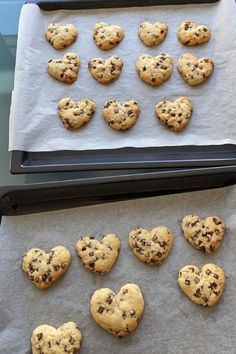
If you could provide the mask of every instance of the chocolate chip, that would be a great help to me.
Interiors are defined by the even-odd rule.
[[[104,307],[100,306],[99,307],[97,311],[102,314],[105,309]]]
[[[43,338],[43,333],[39,333],[37,336],[39,341],[40,340]]]
[[[217,219],[218,218],[213,217],[213,222],[217,225],[223,224],[221,223],[223,222]]]
[[[210,283],[209,288],[212,290],[217,288],[217,284],[214,282],[212,283]]]
[[[201,291],[199,287],[196,291],[197,292],[193,295],[198,298],[201,296]]]
[[[112,303],[114,295],[113,297],[113,294],[110,294],[107,299],[106,302],[110,305]]]

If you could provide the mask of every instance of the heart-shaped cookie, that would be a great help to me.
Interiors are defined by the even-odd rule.
[[[208,254],[210,254],[217,250],[220,246],[222,240],[223,240],[226,228],[223,222],[219,217],[215,216],[211,216],[201,220],[198,216],[194,215],[188,215],[183,218],[181,225],[184,235],[185,239],[194,247],[203,251]]]
[[[83,99],[79,101],[75,102],[70,98],[64,98],[59,101],[58,108],[59,115],[63,123],[65,128],[69,130],[74,130],[78,129],[82,126],[90,121],[96,109],[96,104],[92,101],[87,99]]]
[[[204,57],[198,59],[197,57],[191,54],[184,54],[179,58],[177,66],[178,70],[183,77],[186,82],[190,85],[193,86],[200,84],[204,81],[209,77],[210,77],[213,72],[214,68],[214,63],[210,58]]]
[[[118,57],[114,56],[111,57],[110,57],[105,60],[101,58],[94,58],[89,61],[88,66],[90,72],[94,79],[103,84],[108,84],[113,82],[117,79],[119,78],[123,65],[123,64],[122,60]]]
[[[135,284],[127,284],[122,286],[117,296],[110,288],[103,288],[96,291],[93,295],[90,302],[91,312],[93,318],[100,327],[117,337],[123,337],[127,336],[136,329],[139,322],[142,316],[144,308],[144,300],[140,288]]]
[[[210,307],[216,304],[220,298],[223,292],[225,283],[225,277],[224,272],[221,268],[214,264],[205,264],[200,271],[196,266],[192,265],[187,265],[182,268],[179,272],[178,282],[181,289],[185,294],[188,297],[195,303],[201,305]]]
[[[94,26],[93,33],[93,38],[95,42],[95,43],[100,49],[107,50],[117,46],[123,39],[124,37],[124,31],[120,26],[114,25],[110,25],[104,22],[99,22]]]
[[[136,62],[136,69],[141,79],[148,84],[152,86],[158,86],[165,82],[171,75],[173,67],[173,60],[171,56],[167,54],[162,54],[154,57],[150,55],[146,54],[139,56]]]
[[[71,262],[71,255],[68,249],[62,246],[57,246],[52,248],[48,254],[43,250],[39,248],[32,248],[24,255],[22,263],[22,267],[23,271],[27,274],[30,280],[35,284],[37,288],[41,289],[45,289],[49,287],[59,278],[65,273],[69,266]]]
[[[103,113],[105,121],[108,123],[110,127],[116,130],[124,131],[129,129],[134,126],[138,118],[140,111],[140,110],[139,106],[137,102],[133,100],[125,102],[123,104],[115,100],[110,100],[105,103]]]
[[[166,23],[160,22],[153,23],[153,24],[149,22],[143,22],[139,27],[139,36],[142,41],[146,46],[151,47],[155,46],[164,41],[165,37],[166,37],[168,32],[168,27]]]
[[[167,258],[172,248],[173,244],[173,235],[171,231],[167,227],[163,226],[154,227],[150,232],[145,229],[141,228],[136,228],[130,232],[128,241],[131,248],[136,257],[141,261],[150,265],[158,265]]]
[[[102,237],[101,241],[99,241],[90,236],[84,236],[77,242],[76,247],[78,255],[86,268],[98,274],[106,275],[111,269],[115,263],[119,253],[120,246],[120,242],[118,238],[115,234],[107,234]]]
[[[66,53],[61,59],[57,59],[49,60],[48,65],[48,73],[54,78],[62,82],[67,83],[69,84],[74,82],[77,78],[78,73],[80,64],[80,60],[75,53]]]
[[[65,323],[57,329],[51,326],[47,325],[41,325],[34,330],[32,334],[31,340],[32,350],[32,354],[66,354],[79,354],[82,337],[81,333],[77,326],[75,322],[69,322]]]
[[[192,114],[192,104],[189,98],[187,97],[180,97],[173,102],[169,101],[162,101],[156,105],[155,110],[156,115],[162,124],[163,124],[167,127],[176,132],[179,132],[183,130],[189,122],[190,119]]]
[[[195,46],[206,42],[210,40],[211,36],[211,32],[209,28],[207,26],[203,25],[199,25],[193,21],[191,20],[186,20],[188,21],[183,21],[180,26],[177,33],[177,36],[181,43],[187,46]]]
[[[45,31],[46,38],[53,47],[58,50],[63,49],[69,46],[76,40],[78,35],[78,31],[76,28],[73,24],[61,25],[58,23],[50,23],[48,27],[46,33]]]

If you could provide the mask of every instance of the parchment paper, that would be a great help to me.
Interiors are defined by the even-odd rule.
[[[102,354],[106,353],[119,354],[236,354],[236,274],[235,270],[236,230],[236,186],[222,189],[142,199],[31,215],[14,217],[3,217],[0,233],[0,265],[1,269],[0,284],[0,352],[6,354],[30,354],[30,336],[34,328],[43,323],[56,326],[71,320],[77,322],[83,334],[81,354]],[[121,286],[129,282],[137,283],[141,287],[145,300],[145,312],[135,333],[124,339],[117,339],[101,329],[93,320],[90,314],[89,302],[94,290],[106,286],[117,292]],[[205,308],[194,304],[182,293],[177,283],[178,269],[187,264],[194,264],[199,267],[210,262],[215,263],[224,269],[226,274],[226,288],[218,304],[212,308]],[[21,269],[21,261],[25,251],[33,247],[40,247],[48,250],[59,243],[70,249],[73,257],[72,263],[67,273],[46,291],[41,291],[35,287]],[[151,267],[144,264],[135,257],[128,245],[127,238],[132,228],[139,226],[149,229],[160,224],[168,226],[174,232],[174,248],[166,260],[160,267]],[[75,245],[80,237],[87,234],[99,237],[108,232],[117,233],[121,241],[121,251],[115,266],[108,275],[101,277],[85,269],[76,254]],[[221,247],[215,254],[208,256],[193,248],[184,238],[180,229],[180,219],[190,212],[200,216],[219,215],[227,224],[227,232]]]
[[[106,149],[128,146],[138,147],[153,146],[194,145],[236,143],[236,103],[235,96],[236,28],[235,24],[236,8],[234,0],[222,0],[218,3],[212,4],[113,9],[43,12],[34,4],[23,5],[20,19],[14,90],[10,118],[10,136],[9,149],[33,151]],[[193,102],[194,112],[189,126],[181,133],[177,134],[162,126],[156,117],[154,111],[155,105],[162,100],[173,100],[181,96],[188,96]],[[160,87],[154,88],[144,83],[138,76],[135,69],[135,63],[138,56],[144,53],[156,55],[165,52],[174,57],[174,71],[170,79]],[[87,126],[75,132],[65,130],[58,116],[57,109],[58,101],[64,97],[70,97],[76,100],[83,98],[93,99],[97,105],[97,110],[95,115]],[[136,126],[123,134],[113,130],[105,123],[102,115],[103,105],[109,98],[123,101],[134,99],[140,103],[141,113]],[[176,65],[179,57],[188,51],[198,56],[210,56],[215,62],[215,72],[207,82],[197,87],[188,86],[177,71]],[[47,74],[47,60],[60,57],[67,52],[76,52],[81,59],[81,67],[77,81],[71,85],[60,83]],[[93,57],[108,57],[112,55],[119,55],[124,63],[121,77],[111,85],[102,85],[93,79],[88,70],[87,63]],[[209,43],[192,48],[187,48],[177,41],[176,32],[181,22],[189,18],[201,23],[209,25],[212,30],[212,38]],[[64,24],[73,22],[78,28],[80,33],[77,41],[71,47],[58,52],[46,41],[44,31],[52,21]],[[117,48],[104,52],[95,46],[92,37],[92,29],[98,21],[121,25],[125,31],[125,38]],[[137,34],[139,24],[144,21],[165,21],[169,26],[169,34],[162,44],[153,48],[148,48],[142,44]]]

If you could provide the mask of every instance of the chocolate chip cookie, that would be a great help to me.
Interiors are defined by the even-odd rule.
[[[95,43],[100,49],[107,50],[117,46],[123,39],[124,37],[124,31],[120,26],[116,25],[110,25],[104,22],[98,22],[94,27],[93,34],[93,38]]]
[[[46,37],[48,41],[54,48],[59,50],[62,49],[69,47],[76,40],[78,35],[78,31],[74,25],[73,24],[61,25],[58,23],[50,23],[45,33]]]
[[[180,132],[186,127],[189,122],[192,115],[192,103],[188,97],[180,97],[173,102],[169,101],[162,101],[157,104],[155,108],[155,112],[157,117],[161,123],[170,129],[175,132]]]
[[[171,76],[173,68],[173,60],[171,56],[167,54],[162,54],[154,57],[145,53],[144,55],[139,56],[136,62],[136,69],[141,79],[148,84],[152,86],[158,86],[165,82]]]
[[[110,100],[105,103],[103,113],[105,121],[109,124],[110,127],[116,130],[123,131],[125,131],[129,129],[134,126],[138,118],[140,111],[139,105],[136,101],[132,100],[123,103],[123,104],[118,101],[114,100]]]
[[[65,128],[69,130],[77,130],[90,121],[96,109],[96,105],[93,101],[86,99],[80,99],[82,100],[76,102],[74,101],[70,98],[64,98],[59,101],[58,108],[59,115],[62,121]]]
[[[128,241],[131,248],[136,257],[141,261],[150,265],[158,265],[167,258],[173,246],[173,235],[171,231],[167,227],[163,226],[158,226],[149,231],[145,229],[141,228],[136,228],[130,232]]]
[[[117,56],[113,56],[106,59],[98,58],[94,58],[89,61],[88,66],[90,72],[94,79],[103,84],[109,84],[113,82],[119,78],[123,65],[123,64],[122,60],[118,57]]]
[[[203,82],[212,75],[214,68],[214,61],[207,57],[198,58],[195,56],[191,54],[184,54],[179,58],[177,66],[178,70],[184,79],[189,85],[194,86],[202,83]]]
[[[142,316],[144,309],[144,301],[142,293],[139,287],[135,284],[127,284],[122,286],[117,296],[110,288],[103,288],[96,291],[92,296],[90,304],[92,317],[99,326],[116,337],[124,337],[135,331]]]
[[[177,36],[181,43],[187,46],[195,46],[209,41],[211,37],[211,32],[209,28],[207,26],[203,25],[199,25],[195,22],[191,20],[186,20],[188,21],[183,21],[180,26],[177,33]]]
[[[160,22],[153,23],[153,24],[149,22],[143,22],[139,27],[139,36],[142,41],[146,46],[151,47],[155,46],[163,42],[168,33],[168,27],[166,23]]]
[[[223,222],[220,218],[216,216],[212,216],[202,219],[195,215],[188,215],[183,218],[181,225],[184,235],[185,239],[194,247],[208,254],[215,252],[219,248],[221,243],[224,238],[226,228]]]
[[[32,354],[66,354],[79,354],[82,336],[80,331],[75,322],[69,322],[65,323],[57,329],[51,326],[43,324],[39,326],[33,331],[31,339],[32,350]]]
[[[80,60],[78,56],[74,53],[67,53],[60,59],[55,59],[49,60],[48,65],[48,73],[54,78],[64,83],[70,84],[74,82],[77,78],[78,72],[79,72]]]
[[[76,247],[79,256],[82,262],[86,268],[98,274],[104,275],[108,273],[111,269],[115,263],[119,253],[120,246],[120,242],[116,234],[107,234],[102,237],[101,241],[96,240],[93,236],[84,236],[77,242]]]
[[[219,300],[223,292],[225,284],[225,276],[224,272],[221,268],[214,264],[205,264],[200,271],[195,265],[187,265],[182,268],[179,272],[178,282],[181,289],[190,300],[195,303],[206,307],[210,307],[215,305]]]
[[[49,287],[59,278],[65,273],[69,266],[71,262],[71,255],[68,249],[62,246],[57,246],[52,248],[48,254],[43,250],[39,248],[32,248],[24,255],[22,263],[22,267],[23,271],[27,274],[30,280],[34,283],[37,288],[41,289],[45,289]]]

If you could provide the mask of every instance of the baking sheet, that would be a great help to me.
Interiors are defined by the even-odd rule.
[[[54,326],[58,326],[67,321],[76,321],[83,334],[81,354],[89,353],[138,354],[146,353],[151,354],[236,354],[236,294],[235,290],[236,280],[235,270],[236,228],[235,208],[236,204],[236,186],[221,189],[121,202],[25,216],[3,217],[0,232],[0,265],[1,269],[0,286],[0,342],[1,354],[29,354],[31,333],[35,327],[43,323]],[[141,287],[145,300],[145,309],[143,317],[136,331],[128,337],[121,339],[115,338],[101,329],[91,318],[89,304],[91,296],[96,289],[102,287],[109,287],[116,291],[127,282],[137,283]],[[223,296],[214,308],[204,308],[194,304],[182,293],[177,284],[177,273],[184,264],[195,264],[199,267],[208,262],[215,263],[224,269],[226,274],[226,286]],[[33,246],[49,249],[58,244],[62,244],[69,248],[73,257],[72,263],[67,273],[50,288],[43,292],[35,287],[21,270],[21,260],[25,251]],[[150,267],[138,261],[128,246],[127,237],[132,228],[138,225],[149,229],[160,224],[168,226],[174,232],[174,247],[166,261],[160,267]],[[121,241],[121,251],[115,266],[109,274],[103,277],[94,274],[86,270],[78,259],[75,250],[75,244],[82,235],[89,234],[97,237],[110,232],[116,232]],[[195,213],[202,217],[215,214],[223,218],[227,226],[227,233],[219,250],[211,256],[204,255],[185,241],[180,230],[180,219],[188,213]]]
[[[236,8],[234,0],[222,0],[218,3],[197,5],[178,5],[135,8],[67,11],[42,12],[36,4],[27,4],[23,6],[20,19],[14,88],[10,118],[10,137],[9,150],[38,151],[108,149],[129,146],[136,147],[186,145],[210,145],[236,143],[236,121],[234,117],[236,112],[235,87],[236,72],[234,64],[236,60],[236,31],[235,22]],[[160,100],[173,100],[180,96],[188,96],[193,102],[194,111],[190,124],[182,133],[176,134],[160,124],[155,116],[154,107]],[[135,67],[136,58],[143,53],[157,55],[164,52],[174,57],[174,70],[170,79],[160,87],[154,89],[141,81],[136,72]],[[69,96],[76,100],[86,97],[95,101],[97,105],[97,111],[89,124],[78,131],[73,132],[65,130],[58,116],[57,107],[59,99]],[[115,99],[123,101],[134,99],[139,102],[141,109],[140,117],[134,128],[122,133],[113,130],[103,121],[102,113],[104,102],[109,99]],[[199,56],[210,56],[215,62],[215,73],[206,83],[196,87],[188,86],[177,71],[176,65],[179,57],[188,51]],[[81,57],[81,67],[77,81],[71,85],[60,83],[47,74],[47,61],[61,56],[67,52],[75,52]],[[108,86],[100,84],[93,79],[87,68],[88,61],[94,57],[107,57],[111,55],[119,55],[124,63],[121,77],[115,82]],[[187,48],[178,41],[176,35],[180,22],[190,18],[200,23],[208,24],[212,30],[212,38],[209,43],[192,48]],[[62,23],[74,23],[78,28],[80,33],[77,41],[70,47],[61,51],[55,50],[45,39],[44,31],[53,20]],[[93,43],[92,34],[93,26],[99,21],[121,25],[125,31],[125,38],[118,47],[108,51],[102,51]],[[138,25],[144,21],[165,21],[169,26],[169,34],[163,43],[153,48],[148,48],[142,44],[137,35]]]

